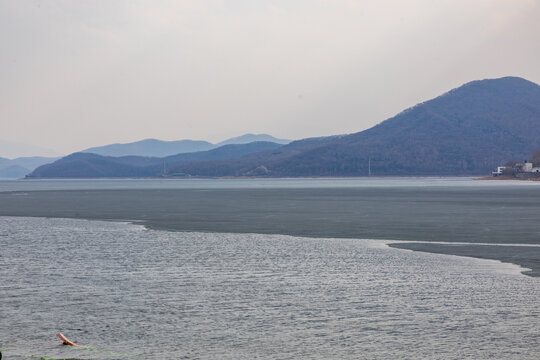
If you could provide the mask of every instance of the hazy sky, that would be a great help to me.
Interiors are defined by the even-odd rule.
[[[540,84],[540,0],[279,0],[105,1],[62,0],[57,1],[0,0],[0,139],[36,145],[67,153],[102,144],[133,141],[151,137],[167,140],[190,138],[217,141],[246,133],[268,133],[281,138],[298,138],[356,132],[368,128],[410,106],[438,95],[471,80],[516,75]]]

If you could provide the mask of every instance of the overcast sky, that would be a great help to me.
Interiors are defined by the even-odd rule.
[[[128,142],[152,137],[165,140],[202,139],[214,142],[246,133],[266,133],[282,138],[299,138],[357,132],[372,126],[410,106],[436,96],[471,80],[516,75],[540,84],[540,0],[288,0],[278,1],[252,0],[134,1],[110,0],[74,1],[0,0],[0,139],[39,146],[65,153],[114,142]]]

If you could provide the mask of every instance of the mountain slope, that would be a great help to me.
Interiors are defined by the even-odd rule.
[[[176,173],[197,176],[355,176],[379,175],[465,175],[486,174],[496,166],[512,159],[526,159],[533,150],[540,148],[540,86],[524,79],[512,77],[471,82],[438,97],[415,106],[367,130],[353,134],[300,140],[281,146],[276,144],[244,153],[239,152],[221,157],[209,152],[205,154],[177,155],[168,159],[144,158],[135,157],[103,159],[82,159],[67,166],[62,161],[36,170],[32,175],[46,177],[161,176],[164,166],[168,174]],[[63,165],[53,171],[54,166]]]
[[[0,179],[18,179],[23,177],[32,171],[28,169],[18,165],[11,165],[4,167],[0,168]]]
[[[80,152],[91,153],[106,156],[113,156],[115,157],[128,156],[162,157],[183,153],[190,153],[210,150],[221,147],[225,145],[240,144],[246,144],[254,142],[271,142],[279,144],[285,144],[290,142],[290,140],[278,139],[272,136],[265,134],[246,134],[241,136],[229,139],[215,144],[205,141],[187,140],[165,141],[154,139],[147,139],[130,143],[118,144],[113,144],[85,149]]]
[[[161,158],[155,157],[143,157],[135,156],[113,157],[89,153],[75,153],[65,157],[53,163],[42,166],[34,170],[27,178],[72,178],[137,177],[156,177],[173,175],[181,164],[192,162],[202,162],[237,158],[249,154],[280,147],[281,145],[268,142],[254,142],[249,144],[231,145],[226,145],[212,150],[181,154]]]
[[[253,142],[260,142],[258,141],[271,142],[281,144],[287,144],[291,142],[291,140],[281,139],[276,138],[270,135],[264,134],[246,134],[241,136],[228,139],[214,145],[218,147],[223,145],[236,144],[245,144]]]
[[[18,165],[22,167],[28,168],[31,171],[40,166],[46,164],[51,163],[59,159],[61,157],[21,157],[10,160],[10,161],[12,165]]]
[[[213,148],[214,145],[205,141],[183,140],[173,141],[165,141],[154,139],[146,139],[140,141],[123,144],[112,144],[98,147],[94,147],[81,151],[85,153],[91,153],[106,156],[115,156],[115,157],[132,155],[137,156],[161,157],[181,153],[185,153],[201,151],[205,151]]]
[[[14,179],[23,177],[28,174],[36,168],[42,165],[56,161],[59,157],[19,157],[21,158],[10,159],[0,158],[0,178],[9,179]]]
[[[367,130],[342,137],[321,139],[317,144],[294,142],[277,150],[228,161],[184,165],[177,170],[194,175],[209,176],[223,176],[244,175],[263,165],[271,176],[368,176],[370,167],[373,175],[468,175],[488,173],[493,167],[513,158],[524,159],[535,149],[540,148],[540,86],[521,78],[506,77],[471,82],[429,101],[417,105]]]

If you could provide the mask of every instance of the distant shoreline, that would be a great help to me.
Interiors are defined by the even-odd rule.
[[[389,242],[388,246],[394,248],[415,251],[439,254],[449,255],[470,257],[482,259],[496,260],[517,265],[528,270],[522,271],[522,274],[533,277],[540,277],[540,247],[536,246],[512,246],[507,244],[503,245],[467,244],[449,244],[427,243],[405,242],[393,243]]]
[[[510,175],[503,175],[499,176],[487,176],[479,178],[477,179],[480,180],[509,180],[528,181],[540,181],[540,177],[522,178],[517,177]]]
[[[30,181],[35,180],[178,180],[201,179],[207,180],[234,179],[316,179],[377,179],[381,178],[388,179],[394,178],[398,179],[402,178],[406,179],[423,178],[440,178],[444,179],[459,178],[468,178],[480,180],[485,180],[482,178],[475,178],[479,175],[396,175],[352,176],[343,176],[338,176],[274,176],[230,176],[216,177],[196,176],[174,177],[176,176],[164,177],[105,177],[83,178],[51,177],[36,177],[13,179],[0,179],[1,180],[26,180]],[[491,177],[486,177],[485,179],[491,179]]]

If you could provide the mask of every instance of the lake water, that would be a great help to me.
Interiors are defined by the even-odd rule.
[[[380,240],[309,238],[281,235],[242,234],[210,232],[168,232],[126,223],[69,219],[28,218],[2,216],[0,220],[0,344],[5,359],[26,359],[30,355],[61,359],[462,359],[538,359],[540,352],[540,279],[521,275],[519,267],[495,261],[418,252],[389,248]],[[92,349],[63,347],[55,336],[61,331],[69,338]]]
[[[404,187],[498,187],[512,187],[535,186],[540,187],[540,182],[520,181],[481,181],[466,177],[414,177],[390,178],[368,177],[364,178],[271,178],[249,179],[106,179],[51,179],[29,180],[0,180],[0,192],[11,191],[75,190],[114,190],[135,189],[139,190],[150,189],[281,189],[342,188],[381,188]]]

